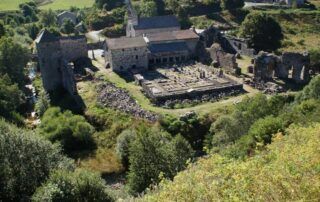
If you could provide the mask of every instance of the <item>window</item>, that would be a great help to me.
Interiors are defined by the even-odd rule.
[[[167,63],[168,59],[167,58],[163,58],[163,63]]]
[[[135,57],[137,61],[139,57],[138,56],[137,54]]]
[[[175,58],[178,63],[180,61],[180,57],[177,57]]]
[[[150,59],[149,62],[150,64],[154,64],[154,59]]]
[[[169,60],[169,62],[173,62],[173,57],[170,57]]]

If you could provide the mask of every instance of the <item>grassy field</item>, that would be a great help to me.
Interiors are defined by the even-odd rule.
[[[51,0],[52,2],[39,7],[42,9],[46,9],[61,10],[69,9],[71,6],[80,7],[78,8],[90,7],[93,5],[94,1],[95,0]],[[0,11],[4,11],[17,10],[19,4],[30,1],[31,0],[0,0]]]

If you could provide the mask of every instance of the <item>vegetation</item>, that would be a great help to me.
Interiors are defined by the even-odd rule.
[[[71,152],[75,150],[89,149],[94,146],[94,142],[92,136],[94,132],[94,128],[81,116],[77,115],[73,115],[70,111],[61,112],[60,108],[54,107],[47,110],[43,115],[41,123],[39,127],[39,132],[42,136],[46,138],[52,142],[59,142],[67,152]]]
[[[9,124],[0,119],[0,196],[1,200],[10,201],[28,200],[36,189],[39,186],[46,180],[50,172],[56,169],[65,168],[65,169],[72,168],[72,164],[71,161],[63,156],[60,149],[57,145],[53,145],[48,141],[43,139],[29,131],[22,129],[18,129],[16,126]]]
[[[64,170],[60,170],[52,173],[47,181],[40,187],[37,190],[33,196],[31,200],[36,202],[49,201],[91,201],[96,202],[103,201],[107,202],[114,201],[106,190],[105,182],[101,179],[99,175],[83,170],[77,170],[74,172]]]
[[[207,159],[202,159],[194,165],[189,167],[187,171],[179,173],[172,182],[166,180],[161,183],[158,190],[145,196],[141,201],[213,201],[217,200],[226,201],[253,201],[257,200],[266,201],[292,201],[301,200],[310,201],[319,199],[319,161],[320,157],[318,152],[320,123],[304,128],[305,127],[292,126],[286,131],[287,135],[285,137],[280,133],[274,137],[274,142],[268,148],[268,150],[260,154],[245,161],[239,160],[234,160],[218,155],[214,155]]]
[[[168,134],[155,129],[140,128],[137,132],[137,136],[134,141],[130,144],[129,151],[129,163],[130,163],[128,175],[128,181],[127,185],[130,193],[134,194],[142,192],[152,184],[158,183],[160,179],[160,175],[167,178],[173,178],[175,174],[186,167],[187,160],[193,156],[193,151],[188,142],[184,140],[180,135],[173,138]]]
[[[251,44],[251,46],[257,50],[273,51],[281,47],[281,41],[283,38],[282,30],[279,24],[271,17],[265,14],[257,13],[253,13],[248,15],[247,16],[241,25],[240,35],[243,37],[248,38]]]

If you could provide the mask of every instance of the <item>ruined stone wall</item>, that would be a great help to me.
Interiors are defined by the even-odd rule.
[[[256,56],[256,51],[254,49],[250,48],[249,47],[248,43],[245,39],[241,39],[233,37],[227,36],[229,37],[226,37],[227,40],[236,52],[242,55],[245,55],[250,57],[254,57],[255,54]]]
[[[238,73],[239,69],[237,64],[236,61],[235,55],[227,53],[225,53],[219,44],[215,43],[212,46],[206,50],[210,53],[210,56],[213,62],[215,62],[221,67],[227,71],[233,73]]]
[[[88,51],[86,39],[85,37],[81,37],[77,38],[61,38],[60,41],[60,45],[62,53],[62,56],[68,61],[73,61],[77,59],[82,58],[88,57]]]
[[[310,76],[309,74],[310,64],[310,57],[308,53],[302,53],[304,54],[299,53],[285,52],[282,56],[282,62],[283,68],[288,69],[292,69],[292,79],[297,83],[304,83],[308,81]]]
[[[281,56],[277,56],[273,54],[264,52],[260,52],[256,57],[254,61],[254,78],[258,80],[269,80],[273,78],[273,77],[277,77],[283,79],[290,79],[290,72],[292,72],[292,80],[297,83],[304,83],[308,82],[310,78],[309,71],[310,62],[310,58],[309,54],[305,54],[289,52],[284,52]]]
[[[147,47],[137,47],[135,48],[120,49],[112,50],[108,50],[107,56],[109,60],[111,68],[115,71],[126,71],[131,69],[132,68],[147,69],[148,67],[148,52]]]
[[[76,83],[73,70],[74,68],[73,63],[68,63],[67,60],[63,60],[61,66],[61,70],[62,84],[65,90],[67,90],[69,94],[74,95],[78,94],[77,93]]]

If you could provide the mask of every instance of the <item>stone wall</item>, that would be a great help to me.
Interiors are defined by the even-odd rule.
[[[147,69],[148,67],[148,52],[147,47],[138,47],[134,48],[118,49],[113,50],[109,49],[106,53],[107,59],[110,64],[111,68],[116,72],[127,71],[133,68],[142,69]]]
[[[80,58],[88,57],[88,51],[86,39],[83,35],[83,37],[79,37],[75,38],[74,37],[70,38],[66,37],[67,38],[61,38],[60,41],[60,45],[62,53],[62,56],[68,61],[73,61]]]
[[[227,39],[229,43],[236,52],[242,55],[245,55],[250,57],[254,57],[255,54],[256,56],[256,52],[253,48],[249,48],[249,45],[247,40],[239,38],[229,36],[225,38]]]
[[[60,74],[61,58],[61,53],[59,50],[59,42],[52,42],[50,43],[45,43],[37,44],[38,56],[38,60],[44,88],[47,91],[52,91],[62,86],[62,79]]]
[[[293,81],[297,83],[304,83],[308,82],[310,78],[309,71],[310,62],[310,58],[309,54],[305,53],[301,54],[302,53],[284,52],[281,56],[277,56],[273,54],[264,52],[260,52],[256,57],[254,61],[254,78],[257,80],[269,80],[275,77],[279,78],[284,79],[292,78]],[[289,75],[291,71],[291,76]]]
[[[288,69],[292,69],[292,79],[297,83],[304,83],[310,80],[309,76],[310,77],[309,73],[310,65],[310,55],[307,53],[302,53],[304,54],[299,53],[285,52],[282,56],[282,68],[286,70]]]
[[[211,47],[206,49],[210,56],[212,62],[214,63],[228,72],[232,73],[233,74],[238,74],[239,72],[238,64],[236,63],[236,59],[235,55],[228,53],[224,52],[224,51],[218,43],[214,43]]]

